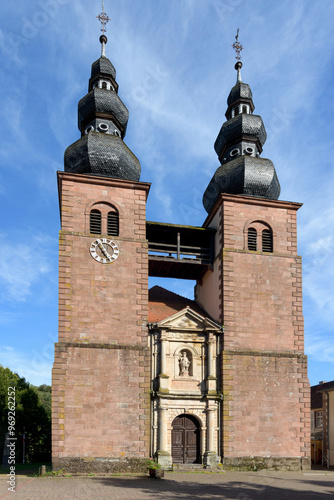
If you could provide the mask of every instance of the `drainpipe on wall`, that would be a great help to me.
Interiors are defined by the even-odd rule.
[[[330,430],[329,427],[330,423],[329,416],[329,393],[325,391],[325,393],[327,397],[327,407],[326,416],[327,422],[326,420],[327,439],[327,466],[329,469],[330,465],[330,450],[329,431]]]

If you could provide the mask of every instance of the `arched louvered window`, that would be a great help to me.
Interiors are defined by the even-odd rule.
[[[238,116],[239,114],[239,107],[236,107],[234,110],[234,116]]]
[[[257,231],[256,229],[251,227],[251,228],[248,229],[248,250],[252,251],[256,251],[257,249]]]
[[[268,229],[264,229],[262,232],[262,251],[265,252],[273,252],[273,240],[272,231]]]
[[[108,82],[102,82],[102,89],[107,89],[108,88],[107,83]]]
[[[242,108],[242,113],[243,113],[247,114],[248,112],[247,106],[245,105],[243,105]]]
[[[90,233],[95,234],[101,234],[102,230],[101,229],[101,213],[99,210],[93,209],[90,213]]]
[[[118,212],[112,211],[114,212],[109,212],[107,216],[107,234],[110,236],[118,236],[119,234],[119,216]]]

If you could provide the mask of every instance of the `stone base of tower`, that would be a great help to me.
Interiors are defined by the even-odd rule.
[[[115,457],[93,457],[85,458],[69,457],[67,458],[57,458],[52,461],[52,469],[55,471],[65,471],[72,474],[96,474],[94,473],[102,474],[133,473],[142,474],[147,473],[147,459]]]
[[[52,465],[54,470],[64,469],[70,472],[145,472],[147,459],[149,455],[150,387],[149,372],[146,368],[150,360],[147,348],[137,345],[115,345],[68,343],[56,343],[53,373],[53,404],[52,423],[53,427],[52,446]]]
[[[309,458],[291,457],[272,457],[250,456],[246,456],[244,457],[230,457],[232,458],[225,457],[222,461],[225,470],[243,471],[247,470],[252,471],[267,469],[272,471],[277,470],[298,471],[311,470],[311,462]]]
[[[230,468],[241,469],[302,470],[310,468],[310,391],[307,376],[307,363],[305,355],[282,352],[238,351],[224,351],[223,359],[223,464]]]

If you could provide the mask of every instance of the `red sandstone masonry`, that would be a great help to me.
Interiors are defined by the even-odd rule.
[[[57,464],[64,457],[101,457],[118,459],[149,456],[149,403],[150,375],[148,370],[150,359],[147,352],[148,278],[148,247],[146,239],[145,214],[145,204],[149,188],[148,184],[114,180],[83,175],[76,175],[58,172],[58,181],[60,197],[62,229],[60,233],[59,272],[59,342],[56,346],[53,374],[53,459]],[[120,235],[112,238],[121,250],[118,259],[112,264],[104,265],[97,262],[90,255],[89,248],[96,235],[89,235],[89,213],[92,208],[100,208],[102,215],[102,230],[106,232],[106,215],[110,209],[118,209],[120,224]]]
[[[61,457],[110,457],[129,456],[141,456],[138,451],[141,446],[141,442],[145,440],[145,426],[139,426],[139,419],[147,420],[146,411],[146,405],[142,403],[143,388],[147,392],[148,387],[139,370],[139,364],[146,364],[145,350],[125,347],[121,349],[116,346],[84,345],[73,344],[64,344],[67,353],[66,366],[66,376],[61,379],[65,382],[63,417],[61,416],[61,406],[56,413],[57,422],[63,430],[64,443],[56,439],[61,450]]]
[[[230,457],[251,456],[298,457],[307,458],[310,452],[307,446],[309,423],[308,413],[309,393],[307,388],[299,389],[300,376],[305,377],[306,356],[297,355],[278,355],[246,351],[225,351],[223,362],[224,399],[223,414],[224,456]]]
[[[304,338],[303,328],[301,259],[297,254],[297,238],[296,213],[301,204],[266,200],[223,194],[203,225],[208,227],[216,211],[220,209],[220,248],[216,249],[221,262],[220,269],[220,287],[221,321],[224,326],[224,349],[222,363],[223,414],[222,419],[223,437],[222,454],[225,459],[251,456],[301,457],[308,462],[310,450],[309,442],[310,422],[309,410],[310,400],[306,358],[303,354]],[[247,250],[247,230],[251,222],[258,225],[257,221],[266,222],[273,230],[273,253],[251,252]]]
[[[301,205],[284,202],[278,202],[222,195],[222,207],[223,215],[221,223],[223,249],[222,266],[222,292],[224,296],[222,303],[222,321],[225,328],[224,349],[273,349],[285,351],[303,351],[303,345],[299,329],[303,327],[303,318],[301,312],[297,310],[297,303],[301,302],[301,263],[296,254],[296,245],[291,246],[290,239],[296,240],[296,211]],[[251,221],[264,221],[273,229],[274,250],[273,254],[247,251],[247,229]]]

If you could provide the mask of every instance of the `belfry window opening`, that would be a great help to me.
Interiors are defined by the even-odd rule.
[[[248,229],[248,250],[253,251],[257,251],[257,231],[256,229],[251,227],[251,228]]]
[[[102,223],[101,212],[96,209],[92,209],[90,213],[90,233],[93,234],[101,234],[102,230]]]
[[[262,232],[262,251],[272,253],[273,251],[273,240],[272,231],[269,229],[264,229]]]
[[[107,232],[108,236],[119,236],[119,214],[115,211],[110,211],[107,216]]]

